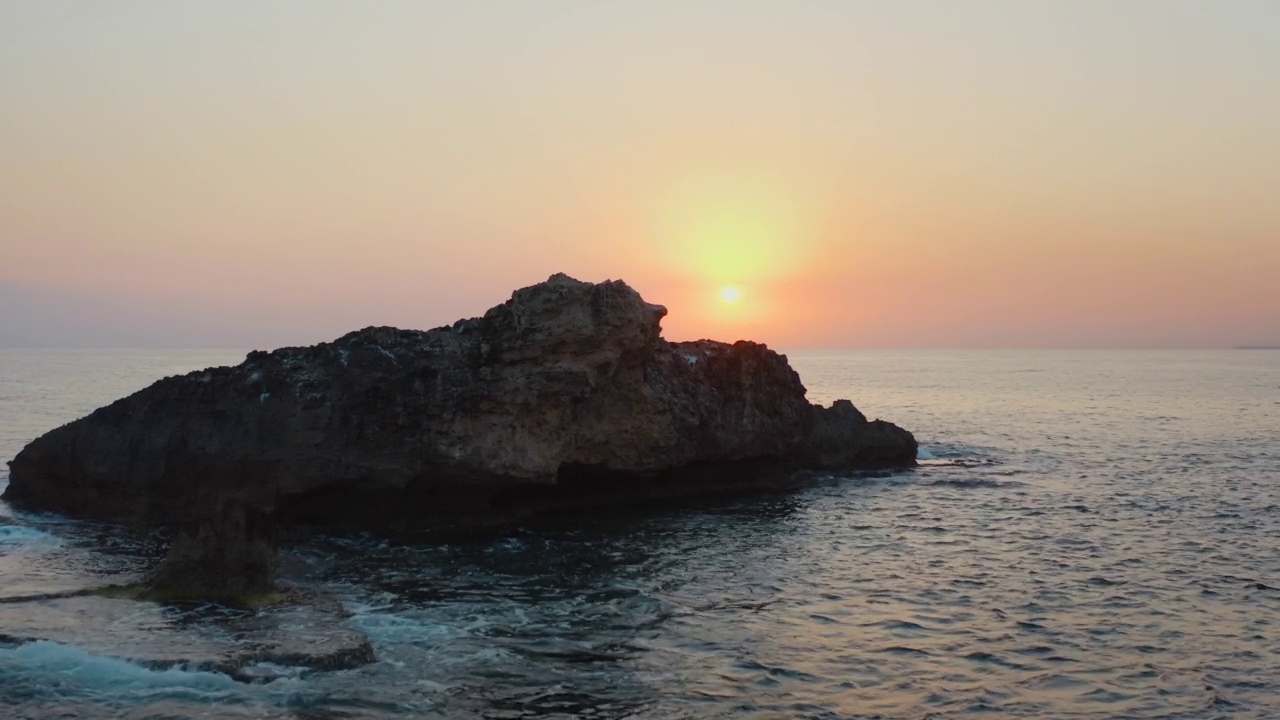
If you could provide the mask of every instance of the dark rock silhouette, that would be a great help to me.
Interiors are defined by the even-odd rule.
[[[218,599],[230,604],[253,607],[263,598],[271,598],[276,590],[274,583],[277,552],[276,529],[270,518],[257,509],[236,504],[216,502],[201,521],[179,524],[167,555],[151,574],[141,592],[141,597],[170,601],[197,599]]]
[[[12,462],[6,500],[19,507],[142,524],[186,524],[195,534],[182,535],[156,579],[182,584],[206,557],[228,569],[245,558],[224,554],[231,535],[244,531],[242,550],[257,558],[263,545],[252,530],[262,517],[293,524],[349,524],[440,532],[482,530],[538,512],[699,494],[788,486],[802,469],[838,470],[915,464],[916,444],[911,434],[887,422],[869,422],[846,400],[824,410],[806,402],[804,386],[784,357],[755,342],[667,342],[660,338],[660,320],[666,313],[620,281],[590,284],[557,274],[476,318],[431,331],[370,327],[321,345],[251,353],[240,366],[213,368],[161,381],[32,441]],[[257,574],[260,561],[240,565],[241,573]],[[246,574],[246,587],[260,584]]]

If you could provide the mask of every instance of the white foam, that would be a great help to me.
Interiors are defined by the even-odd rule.
[[[56,544],[60,542],[58,538],[50,533],[33,527],[22,525],[12,525],[2,524],[0,528],[0,547],[12,548],[18,546],[36,544]]]
[[[208,699],[234,692],[243,686],[226,675],[204,671],[192,671],[175,668],[155,670],[120,659],[94,655],[80,648],[42,640],[10,648],[0,648],[0,675],[10,683],[27,680],[40,685],[78,686],[85,689],[126,689],[150,694],[177,695]]]
[[[302,667],[280,665],[273,663],[263,662],[245,666],[238,671],[243,678],[250,678],[257,682],[269,682],[284,679],[299,679],[304,675],[307,669]]]
[[[931,460],[936,458],[930,450],[923,446],[919,446],[917,452],[916,460]]]
[[[246,684],[221,673],[172,667],[165,669],[153,669],[127,660],[94,654],[79,647],[41,640],[10,648],[0,648],[0,688],[24,688],[63,699],[83,699],[130,704],[164,699],[224,705],[233,704],[289,704],[306,695],[306,681],[299,678],[297,669],[263,665],[258,672],[249,671],[265,684]]]
[[[390,613],[356,611],[348,622],[349,626],[368,637],[374,645],[431,643],[445,641],[460,634],[456,630],[440,623],[416,619]]]

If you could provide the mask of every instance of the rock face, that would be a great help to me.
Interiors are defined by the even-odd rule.
[[[173,600],[217,598],[232,604],[241,604],[250,598],[269,594],[275,590],[274,584],[277,549],[275,524],[258,509],[225,503],[207,510],[206,516],[196,523],[180,523],[165,559],[148,578],[145,597]]]
[[[883,421],[869,422],[845,400],[826,410],[808,404],[800,379],[781,356],[756,343],[669,343],[658,336],[665,307],[649,304],[622,281],[590,284],[559,275],[517,292],[481,317],[427,332],[371,327],[317,346],[250,353],[243,364],[170,377],[32,441],[12,462],[6,499],[19,507],[145,524],[204,524],[227,507],[246,508],[256,515],[302,524],[354,523],[429,530],[483,526],[545,510],[787,484],[799,468],[837,469],[914,465],[917,444],[909,433]]]

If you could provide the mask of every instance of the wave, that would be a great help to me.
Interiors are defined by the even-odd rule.
[[[124,688],[145,694],[175,694],[187,699],[220,699],[240,688],[241,684],[226,675],[214,672],[185,670],[176,667],[158,670],[120,659],[92,654],[83,649],[50,641],[39,640],[10,648],[0,648],[0,675],[6,688],[24,684],[31,688],[43,688],[58,694],[65,694],[67,690],[79,689],[83,691],[116,691]]]
[[[460,633],[458,628],[424,619],[420,620],[400,614],[380,612],[373,608],[351,608],[352,616],[348,622],[348,627],[365,635],[376,646],[396,644],[444,643],[457,637]]]
[[[32,544],[54,544],[62,542],[56,536],[48,532],[31,526],[21,525],[0,524],[0,547],[9,548]]]
[[[46,640],[39,640],[12,647],[0,647],[0,705],[40,698],[76,701],[106,702],[112,704],[144,701],[171,700],[202,703],[239,704],[266,701],[272,704],[287,702],[303,688],[301,680],[284,679],[264,684],[246,684],[221,673],[180,667],[154,668],[127,660],[94,654],[82,648]]]

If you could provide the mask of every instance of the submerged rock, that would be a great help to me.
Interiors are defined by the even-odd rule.
[[[296,595],[264,612],[249,613],[192,606],[179,610],[170,607],[104,595],[92,590],[55,597],[13,598],[0,603],[0,648],[52,642],[64,648],[81,648],[86,655],[117,659],[155,670],[174,668],[221,673],[242,682],[260,682],[291,674],[349,669],[376,661],[375,652],[367,636],[346,627],[348,615],[338,602],[321,597]]]
[[[248,556],[262,547],[248,517],[303,524],[360,524],[385,528],[452,531],[484,528],[546,510],[787,485],[800,469],[842,469],[914,465],[917,444],[911,434],[886,422],[869,422],[845,400],[826,410],[808,404],[802,383],[783,356],[753,342],[668,342],[660,338],[660,320],[667,312],[620,281],[591,284],[560,275],[522,290],[483,316],[431,331],[371,327],[316,346],[250,353],[243,364],[170,377],[32,441],[13,461],[5,499],[19,507],[144,524],[185,524],[191,528],[167,564],[188,580],[202,558],[219,557],[230,533],[244,532]],[[227,507],[250,513],[239,519],[220,517]],[[245,559],[232,551],[228,565]]]

